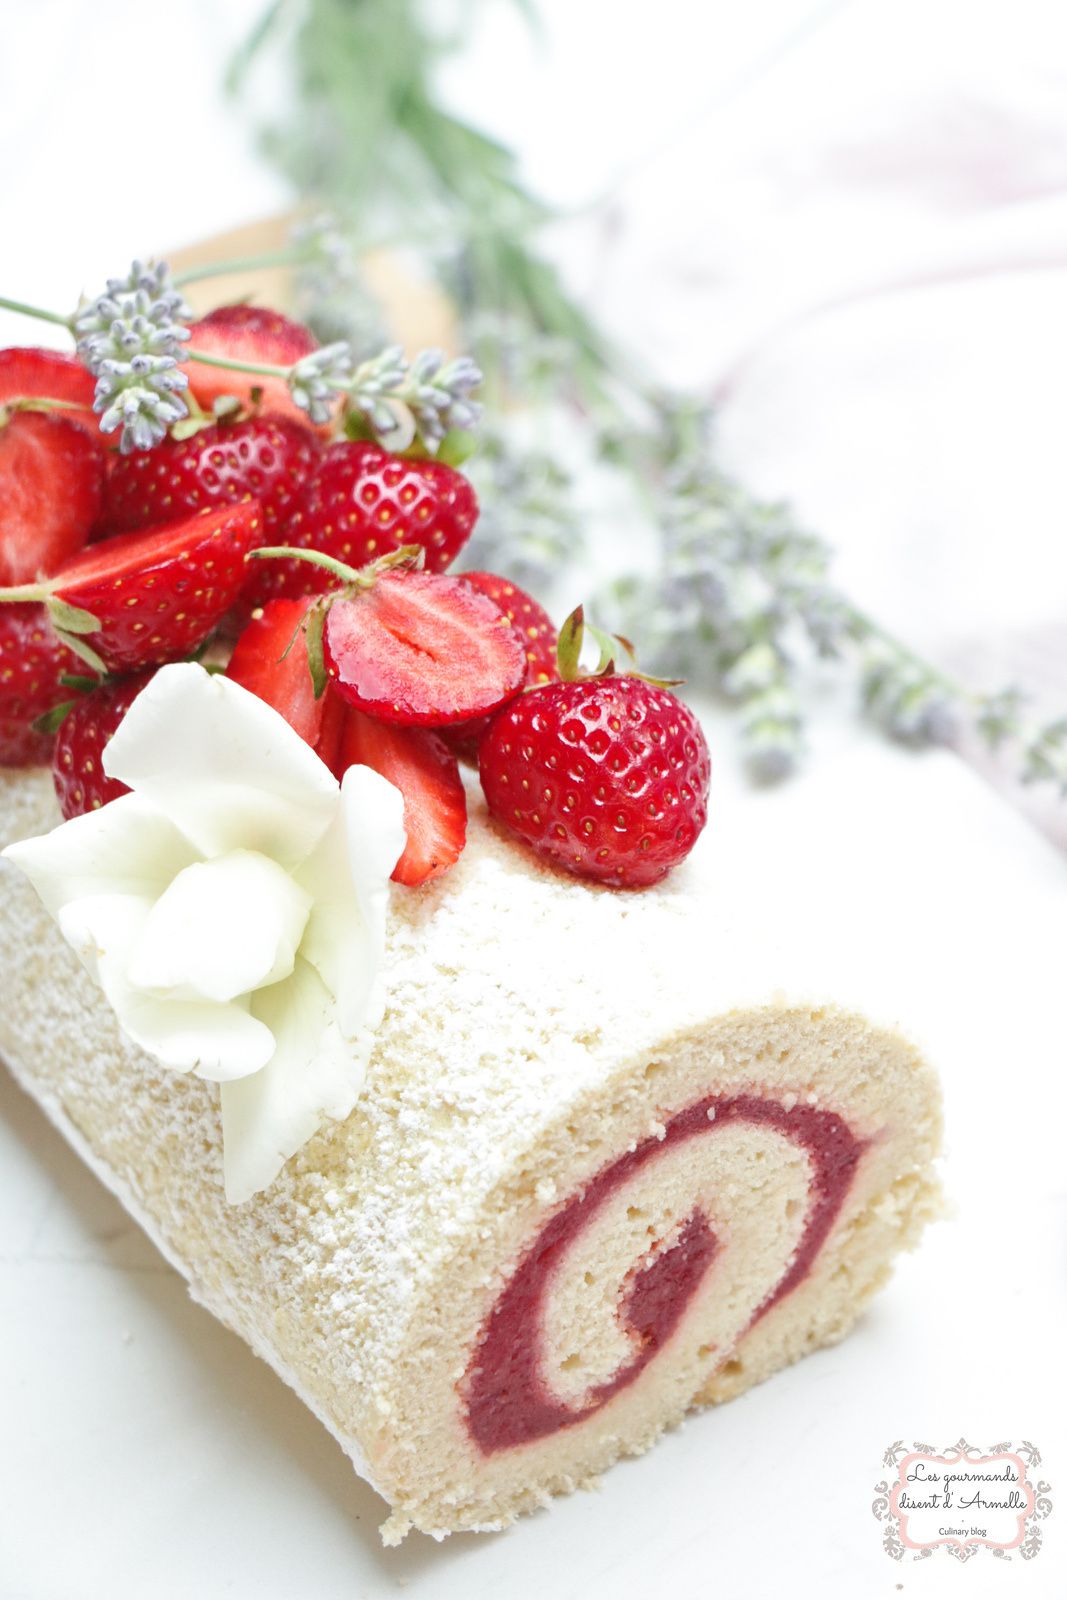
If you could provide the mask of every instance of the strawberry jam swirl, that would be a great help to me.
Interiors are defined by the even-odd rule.
[[[834,1224],[865,1146],[837,1114],[801,1104],[789,1109],[774,1100],[746,1095],[704,1098],[670,1119],[664,1139],[649,1137],[600,1172],[547,1222],[520,1262],[485,1323],[464,1384],[469,1433],[484,1455],[519,1445],[581,1422],[631,1384],[667,1344],[717,1255],[718,1240],[701,1208],[693,1208],[669,1246],[654,1254],[631,1279],[617,1316],[637,1342],[636,1354],[608,1380],[593,1388],[579,1408],[568,1407],[553,1395],[542,1374],[543,1310],[549,1281],[573,1244],[611,1195],[665,1149],[696,1137],[712,1138],[729,1124],[758,1124],[784,1136],[807,1152],[812,1170],[809,1205],[804,1227],[787,1270],[760,1304],[747,1325],[752,1327],[804,1279]]]

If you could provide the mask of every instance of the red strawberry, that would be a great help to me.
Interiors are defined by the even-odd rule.
[[[623,888],[654,884],[687,855],[706,822],[711,757],[696,716],[674,695],[634,677],[612,675],[549,684],[520,696],[495,717],[479,749],[480,778],[491,813],[541,855],[572,872]]]
[[[182,440],[167,439],[153,449],[116,457],[108,475],[104,518],[110,531],[119,532],[163,522],[213,506],[231,504],[254,497],[261,503],[265,543],[288,543],[288,522],[297,501],[299,488],[312,470],[321,451],[317,438],[308,429],[284,417],[265,416],[211,425]],[[262,581],[263,565],[258,565],[252,577]]]
[[[257,614],[239,636],[227,669],[226,675],[274,707],[311,746],[316,746],[322,733],[325,709],[334,697],[327,693],[316,700],[302,624],[308,608],[313,602],[308,599],[283,600],[272,601]]]
[[[48,762],[54,736],[37,732],[31,723],[69,697],[70,691],[59,682],[61,674],[82,672],[79,660],[59,642],[41,605],[20,604],[0,607],[0,765],[21,766]]]
[[[556,667],[557,630],[548,614],[538,602],[506,577],[482,571],[465,571],[454,576],[488,596],[505,614],[522,636],[528,662],[526,681],[531,686],[553,681],[557,675]]]
[[[408,543],[424,548],[426,569],[436,572],[446,570],[469,539],[479,512],[474,489],[462,474],[441,462],[397,458],[372,442],[338,442],[328,447],[307,483],[298,513],[291,519],[286,542],[292,546],[319,550],[357,568]],[[265,563],[258,596],[322,593],[329,585],[329,576],[307,563],[295,560]]]
[[[84,545],[101,507],[104,481],[104,456],[98,445],[80,425],[54,414],[15,411],[0,426],[0,585],[19,585],[52,573]]]
[[[68,819],[98,808],[128,791],[128,787],[105,774],[102,759],[104,749],[137,696],[154,674],[154,669],[103,684],[78,700],[61,723],[56,737],[53,758],[53,780],[63,816]]]
[[[108,440],[99,431],[99,419],[92,409],[96,382],[81,361],[55,351],[33,347],[0,348],[0,405],[19,399],[54,399],[73,402],[77,409],[70,406],[58,408],[54,414],[79,424],[103,447]]]
[[[553,681],[557,676],[556,665],[557,631],[548,614],[536,601],[508,579],[491,573],[475,571],[455,574],[460,580],[488,596],[507,616],[522,638],[527,660],[524,688]],[[476,763],[478,745],[490,719],[479,718],[449,728],[442,734],[450,748],[463,759]]]
[[[251,500],[232,507],[206,511],[160,527],[125,533],[94,545],[68,562],[41,589],[40,596],[93,614],[99,626],[84,635],[84,642],[95,651],[109,671],[122,672],[185,657],[206,639],[233,604],[245,580],[245,554],[260,540],[262,523],[258,502]]]
[[[323,642],[326,670],[344,700],[387,722],[432,726],[458,722],[496,709],[515,694],[525,680],[526,656],[518,636],[499,606],[457,579],[427,572],[385,571],[366,589],[333,601],[326,615]]]
[[[339,777],[353,764],[368,765],[398,787],[403,795],[407,846],[391,876],[395,881],[412,887],[442,874],[455,862],[465,845],[467,817],[466,794],[456,761],[438,736],[424,729],[389,726],[347,707],[334,769]]]
[[[238,360],[288,367],[319,347],[311,330],[273,310],[240,304],[219,307],[191,326],[189,344],[191,349]],[[294,404],[283,379],[243,373],[192,361],[183,364],[194,398],[208,411],[221,396],[234,396],[248,404],[255,389],[261,393],[263,409],[306,422],[306,414]]]

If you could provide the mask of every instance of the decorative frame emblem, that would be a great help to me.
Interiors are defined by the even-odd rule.
[[[1045,1480],[1031,1481],[1031,1474],[1041,1463],[1040,1451],[1029,1441],[996,1443],[984,1452],[961,1438],[940,1452],[918,1441],[909,1449],[901,1439],[886,1448],[882,1465],[895,1473],[875,1485],[872,1513],[884,1526],[882,1544],[889,1557],[901,1562],[910,1551],[914,1560],[928,1559],[940,1547],[963,1564],[984,1548],[1000,1560],[1011,1560],[1016,1552],[1026,1562],[1042,1551],[1043,1523],[1052,1511],[1051,1487]]]

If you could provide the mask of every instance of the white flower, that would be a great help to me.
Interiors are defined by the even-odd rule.
[[[400,791],[368,767],[353,766],[340,782],[277,712],[237,684],[189,663],[161,668],[135,701],[104,752],[103,769],[133,792],[4,852],[28,875],[64,935],[102,988],[128,1038],[163,1065],[220,1082],[227,1199],[238,1203],[266,1186],[327,1118],[346,1118],[358,1098],[384,1001],[381,979],[389,876],[405,844]]]

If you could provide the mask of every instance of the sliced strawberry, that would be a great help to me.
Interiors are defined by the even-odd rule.
[[[270,601],[244,629],[238,639],[227,669],[226,675],[274,707],[311,746],[316,746],[322,733],[325,708],[333,696],[315,697],[302,623],[312,600],[283,600]]]
[[[104,448],[107,438],[99,433],[99,419],[92,409],[96,380],[79,360],[52,350],[30,347],[0,348],[0,405],[19,399],[54,399],[74,403],[57,410],[55,414],[79,424]]]
[[[385,721],[409,725],[442,726],[493,711],[515,695],[525,679],[526,657],[519,636],[498,606],[457,579],[437,574],[396,570],[383,572],[369,589],[334,601],[326,617],[323,640],[326,669],[345,701]]]
[[[52,597],[95,616],[99,626],[83,638],[100,657],[109,671],[122,672],[181,658],[198,648],[232,606],[245,581],[245,553],[261,539],[261,514],[256,500],[209,511],[161,527],[121,534],[90,547],[64,566],[46,586]]]
[[[23,766],[48,762],[54,736],[37,732],[32,725],[35,720],[70,697],[70,692],[60,681],[61,675],[84,670],[77,658],[58,641],[42,605],[22,604],[0,606],[0,765]]]
[[[551,682],[557,677],[556,654],[558,635],[552,620],[538,602],[507,578],[487,572],[474,571],[455,574],[460,580],[488,596],[507,616],[520,635],[526,655],[527,664],[524,688]],[[478,744],[491,719],[482,717],[449,728],[442,734],[449,746],[460,758],[477,764]]]
[[[350,765],[361,764],[371,767],[391,782],[403,793],[407,846],[391,876],[402,885],[415,886],[442,874],[455,862],[465,845],[467,816],[466,797],[457,762],[437,735],[424,729],[385,725],[349,707],[346,711],[334,770],[340,778]]]
[[[55,414],[15,411],[0,426],[0,586],[19,585],[50,574],[84,545],[101,508],[104,482],[104,456],[84,428]]]
[[[347,717],[351,709],[329,685],[321,698],[322,720],[315,748],[321,759],[333,772],[343,775],[344,768],[341,764],[340,752]]]
[[[217,308],[190,328],[189,346],[204,353],[270,365],[289,366],[319,347],[311,330],[273,310],[240,304]],[[209,411],[216,399],[230,395],[250,404],[254,391],[259,391],[263,410],[307,421],[306,414],[295,405],[283,379],[242,373],[193,361],[183,364],[193,395]]]
[[[79,699],[61,723],[56,736],[53,758],[53,780],[63,816],[67,819],[98,808],[128,791],[128,787],[105,774],[102,759],[104,749],[137,696],[155,673],[151,670],[104,684]]]

